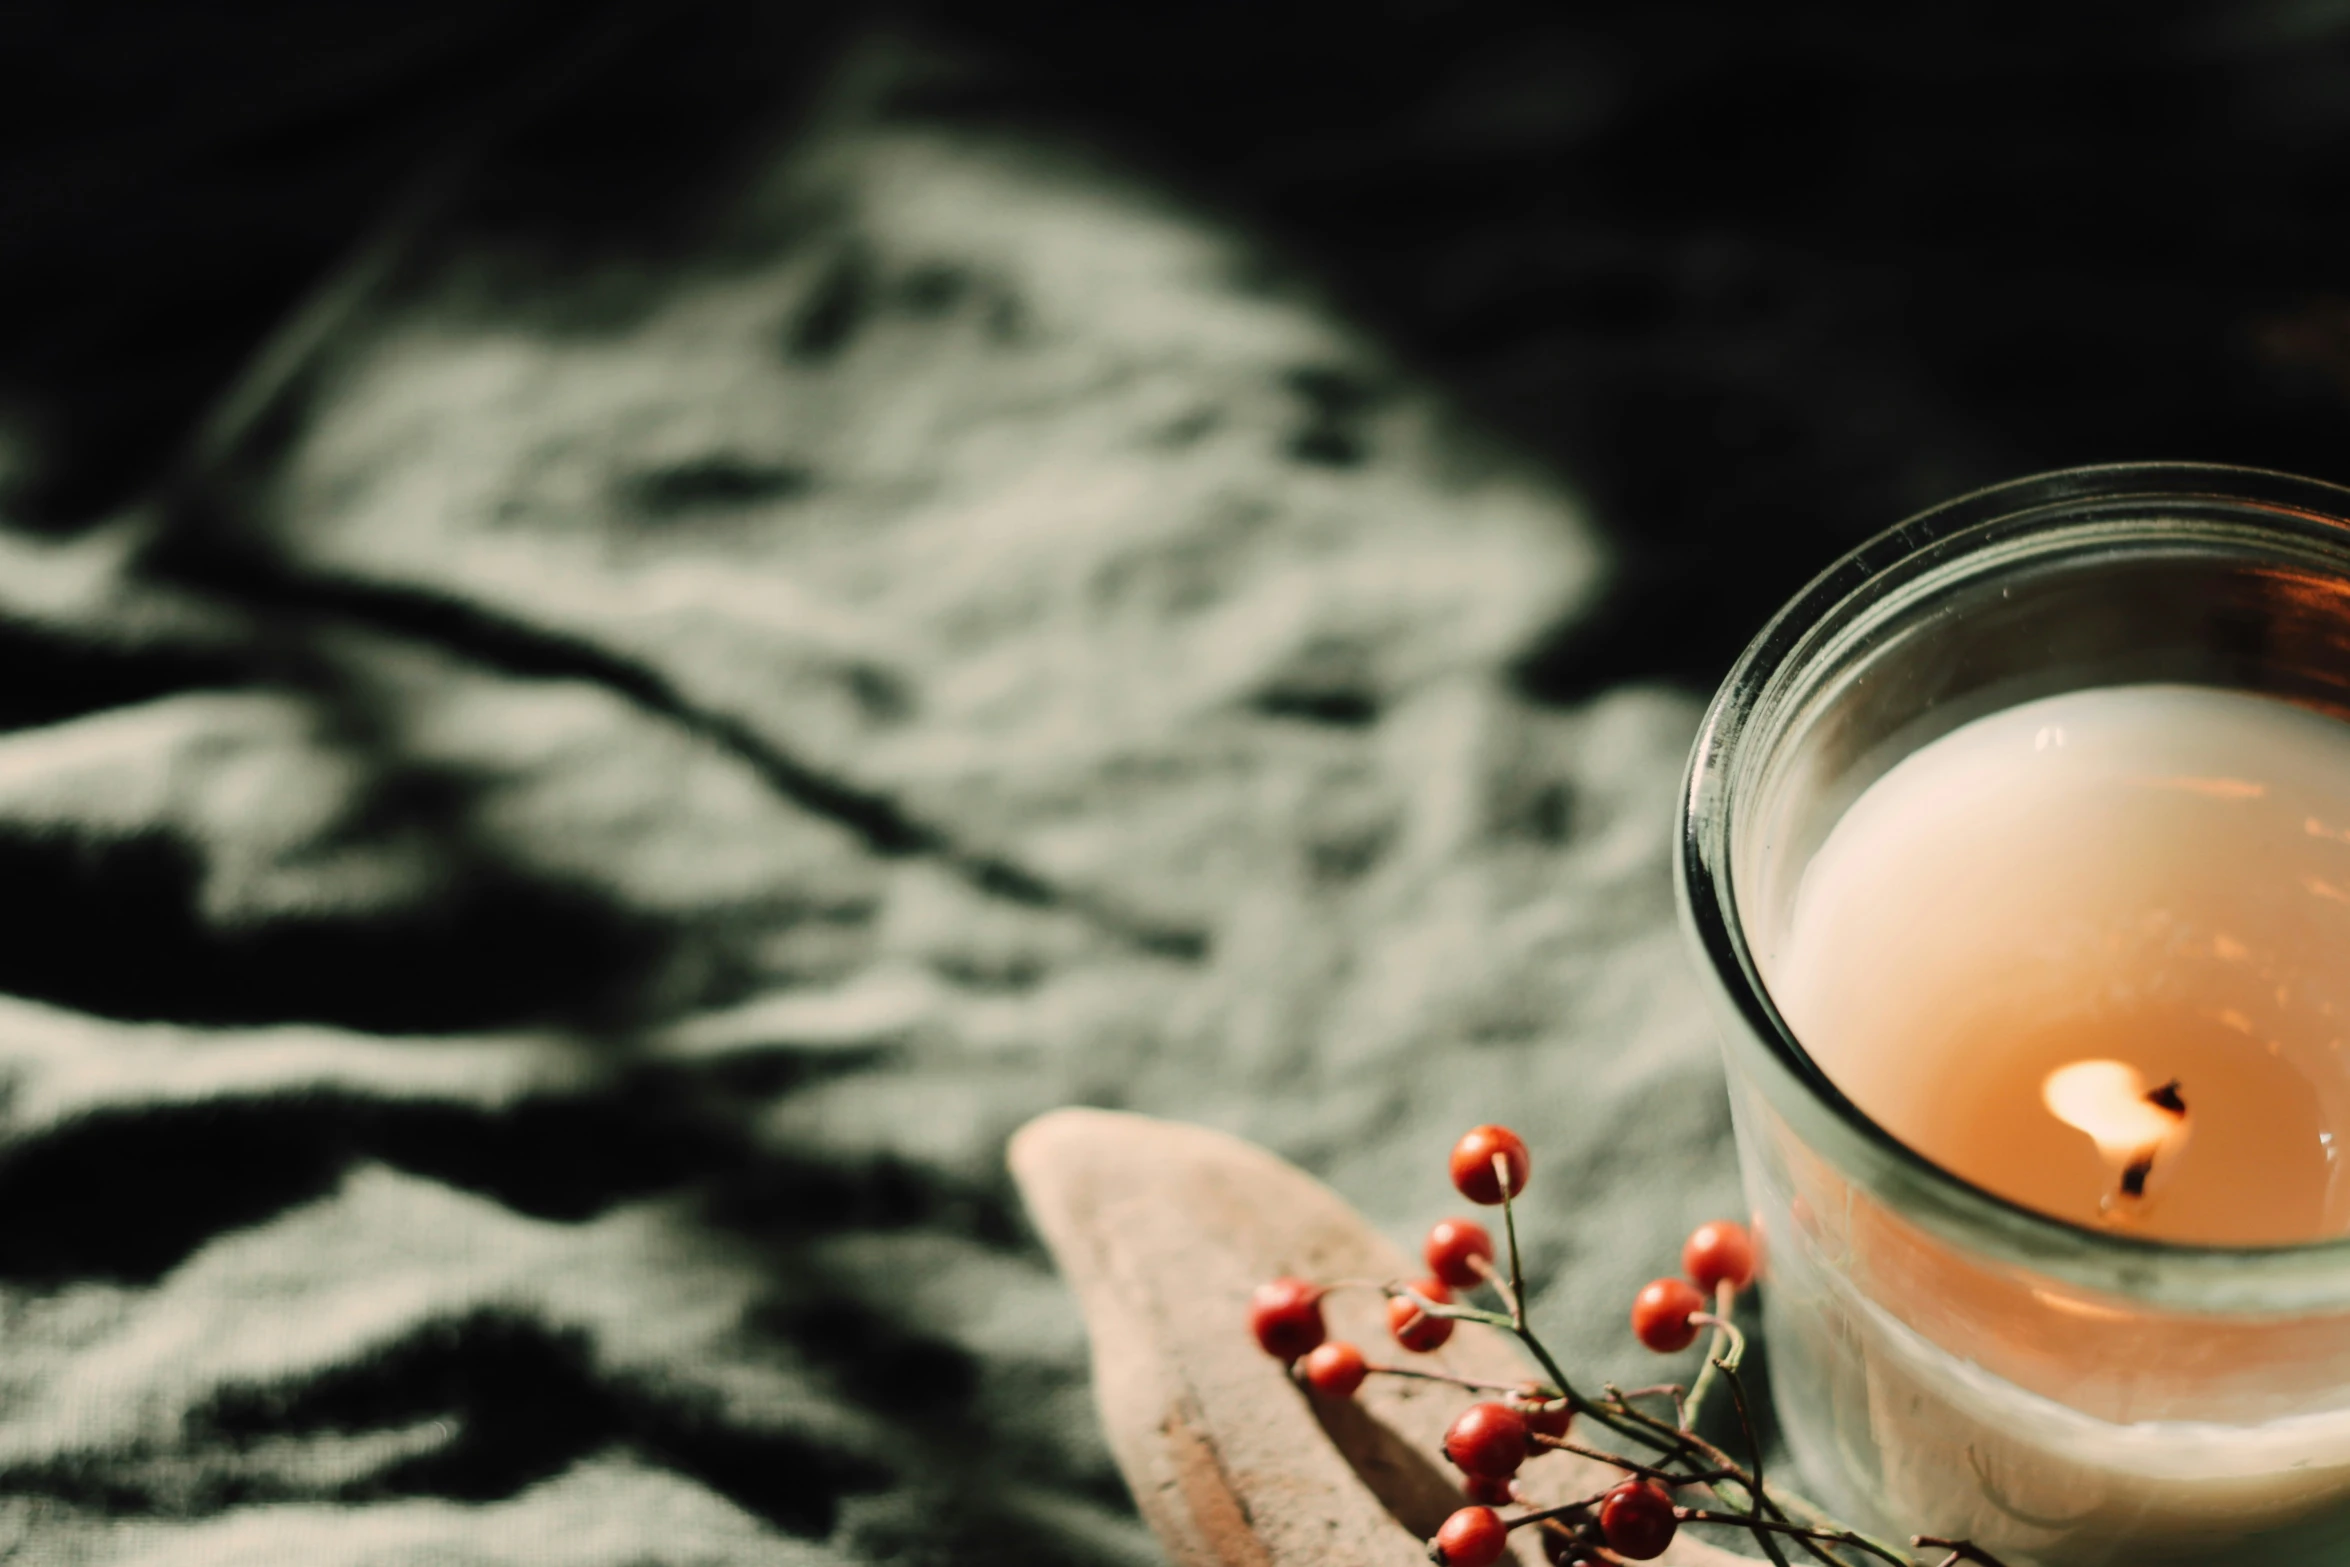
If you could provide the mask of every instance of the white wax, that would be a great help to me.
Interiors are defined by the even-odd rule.
[[[2113,1174],[2092,1138],[2050,1113],[2041,1089],[2068,1062],[2113,1058],[2153,1085],[2178,1079],[2193,1114],[2193,1135],[2152,1204],[2117,1217],[2147,1235],[2225,1245],[2287,1242],[2350,1233],[2350,1190],[2335,1141],[2350,1125],[2350,725],[2274,700],[2203,688],[2140,685],[2070,693],[1995,713],[1921,748],[1879,779],[1837,823],[1801,878],[1792,917],[1764,964],[1769,989],[1811,1055],[1859,1106],[1905,1141],[1974,1182],[2077,1223],[2104,1221]]]
[[[1804,869],[1782,928],[1753,920],[1765,984],[1802,1043],[1847,1095],[1895,1135],[1970,1181],[2083,1225],[2125,1224],[2146,1235],[2222,1245],[2324,1239],[2350,1232],[2350,1180],[2341,1179],[2335,1139],[2350,1111],[2350,725],[2279,702],[2202,688],[2143,686],[2077,692],[1998,712],[1920,748],[1862,793]],[[1773,1358],[1805,1462],[1835,1497],[1903,1529],[1971,1536],[2033,1567],[2184,1562],[2335,1567],[2350,1560],[2350,1316],[2201,1317],[2094,1294],[1983,1259],[1908,1221],[1807,1152],[1750,1097],[1741,1131],[1767,1242]],[[2192,1134],[2162,1142],[2177,1162],[2144,1206],[2112,1213],[2110,1151],[2057,1115],[2083,1080],[2159,1083],[2179,1079]],[[2047,1094],[2052,1074],[2084,1061],[2103,1066]]]

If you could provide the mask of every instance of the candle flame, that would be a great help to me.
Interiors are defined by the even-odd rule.
[[[2086,1059],[2051,1071],[2044,1084],[2043,1100],[2050,1113],[2091,1138],[2108,1159],[2120,1162],[2163,1143],[2184,1121],[2184,1109],[2173,1109],[2150,1096],[2143,1076],[2124,1062]]]
[[[2187,1108],[2176,1081],[2149,1090],[2141,1073],[2124,1062],[2086,1059],[2051,1071],[2043,1086],[2043,1103],[2054,1116],[2090,1137],[2118,1180],[2100,1206],[2111,1216],[2144,1199],[2158,1159],[2183,1149],[2190,1129]]]

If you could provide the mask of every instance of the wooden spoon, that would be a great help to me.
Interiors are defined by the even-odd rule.
[[[1282,1274],[1318,1280],[1414,1278],[1425,1272],[1328,1188],[1268,1152],[1216,1131],[1132,1115],[1068,1108],[1031,1121],[1011,1141],[1010,1165],[1033,1218],[1077,1295],[1091,1334],[1095,1389],[1110,1446],[1143,1514],[1177,1567],[1425,1567],[1424,1541],[1464,1499],[1439,1447],[1445,1426],[1476,1396],[1446,1385],[1374,1375],[1352,1402],[1311,1396],[1256,1346],[1245,1323],[1254,1286]],[[1508,1334],[1467,1322],[1434,1355],[1407,1355],[1387,1335],[1383,1298],[1373,1290],[1338,1290],[1324,1304],[1331,1336],[1356,1342],[1375,1363],[1407,1363],[1474,1379],[1516,1383],[1533,1374]],[[1540,1504],[1570,1500],[1605,1488],[1617,1471],[1555,1452],[1528,1463],[1519,1490]],[[1683,1534],[1662,1560],[1683,1567],[1730,1567],[1746,1560]],[[1531,1528],[1510,1537],[1522,1567],[1543,1567],[1543,1554]]]

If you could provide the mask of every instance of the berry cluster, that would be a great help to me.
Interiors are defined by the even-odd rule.
[[[1452,1184],[1470,1203],[1503,1209],[1507,1272],[1488,1228],[1469,1218],[1445,1218],[1429,1231],[1423,1253],[1430,1276],[1412,1282],[1317,1284],[1285,1277],[1258,1287],[1250,1305],[1250,1328],[1259,1345],[1320,1397],[1351,1399],[1372,1375],[1409,1376],[1503,1396],[1474,1403],[1450,1424],[1442,1445],[1470,1503],[1448,1517],[1427,1548],[1436,1567],[1491,1567],[1505,1555],[1512,1530],[1535,1529],[1553,1567],[1652,1560],[1665,1552],[1684,1523],[1746,1529],[1775,1567],[1790,1567],[1785,1547],[1794,1544],[1825,1567],[1855,1567],[1851,1552],[1899,1567],[1916,1567],[1911,1554],[1830,1520],[1816,1507],[1763,1479],[1745,1392],[1737,1374],[1745,1343],[1731,1319],[1734,1302],[1757,1276],[1757,1249],[1745,1228],[1715,1220],[1693,1230],[1682,1251],[1684,1277],[1659,1278],[1639,1291],[1630,1319],[1638,1341],[1659,1354],[1679,1354],[1710,1327],[1714,1342],[1696,1383],[1586,1396],[1568,1380],[1527,1324],[1512,1202],[1525,1188],[1532,1164],[1524,1141],[1507,1128],[1486,1124],[1466,1133],[1450,1155]],[[1404,1350],[1424,1354],[1444,1345],[1462,1320],[1513,1332],[1548,1378],[1509,1385],[1477,1382],[1426,1368],[1372,1364],[1358,1345],[1328,1338],[1321,1303],[1332,1289],[1373,1287],[1385,1293],[1389,1333]],[[1566,1451],[1618,1470],[1623,1478],[1580,1500],[1505,1517],[1497,1509],[1517,1502],[1516,1477],[1529,1461],[1551,1451]],[[1698,1415],[1716,1381],[1728,1385],[1752,1459],[1749,1467],[1697,1433]],[[1970,1543],[1920,1536],[1911,1544],[1949,1551],[1937,1567],[2001,1565]],[[1574,1439],[1578,1415],[1647,1452],[1640,1460]],[[1490,1289],[1505,1309],[1497,1312],[1462,1303],[1457,1292]],[[1634,1404],[1641,1396],[1670,1400],[1671,1419]]]
[[[1734,1222],[1718,1220],[1700,1225],[1689,1237],[1682,1252],[1686,1278],[1660,1278],[1645,1286],[1635,1297],[1630,1319],[1636,1336],[1646,1347],[1660,1354],[1678,1353],[1694,1342],[1699,1333],[1700,1315],[1725,1286],[1733,1295],[1751,1284],[1756,1269],[1753,1245],[1745,1229]]]

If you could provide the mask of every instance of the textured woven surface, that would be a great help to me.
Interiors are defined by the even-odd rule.
[[[734,19],[655,49],[622,32],[406,202],[216,404],[172,467],[93,523],[15,423],[26,530],[0,534],[0,1071],[0,1525],[38,1562],[1149,1562],[1092,1424],[1075,1313],[1026,1232],[1001,1164],[1006,1134],[1035,1111],[1073,1101],[1201,1120],[1312,1167],[1400,1237],[1446,1210],[1440,1156],[1462,1124],[1505,1116],[1530,1134],[1540,1174],[1527,1240],[1561,1347],[1602,1374],[1636,1374],[1619,1311],[1690,1220],[1737,1206],[1712,1047],[1670,919],[1670,800],[1706,672],[1836,543],[1943,493],[2107,431],[2238,426],[2144,380],[2139,425],[2081,420],[2034,445],[2036,391],[1955,408],[1906,319],[1900,258],[1820,260],[1773,227],[1670,233],[1595,185],[1607,223],[1578,231],[1563,185],[1529,219],[1438,201],[1448,166],[1568,143],[1673,90],[1580,35],[1466,49],[1461,79],[1353,150],[1292,123],[1192,141],[1231,199],[1184,195],[1151,148],[1097,133],[1117,71],[1077,93],[885,30],[834,47]],[[2336,316],[2245,284],[2222,339],[2276,370],[2264,440],[2186,455],[2291,457],[2334,437]],[[1385,231],[1335,197],[1378,167],[1420,205]],[[2129,310],[2190,296],[2148,281],[2081,330],[2130,341]],[[1321,246],[1367,258],[1335,301],[1296,258]],[[1700,524],[1643,532],[1643,506]]]

